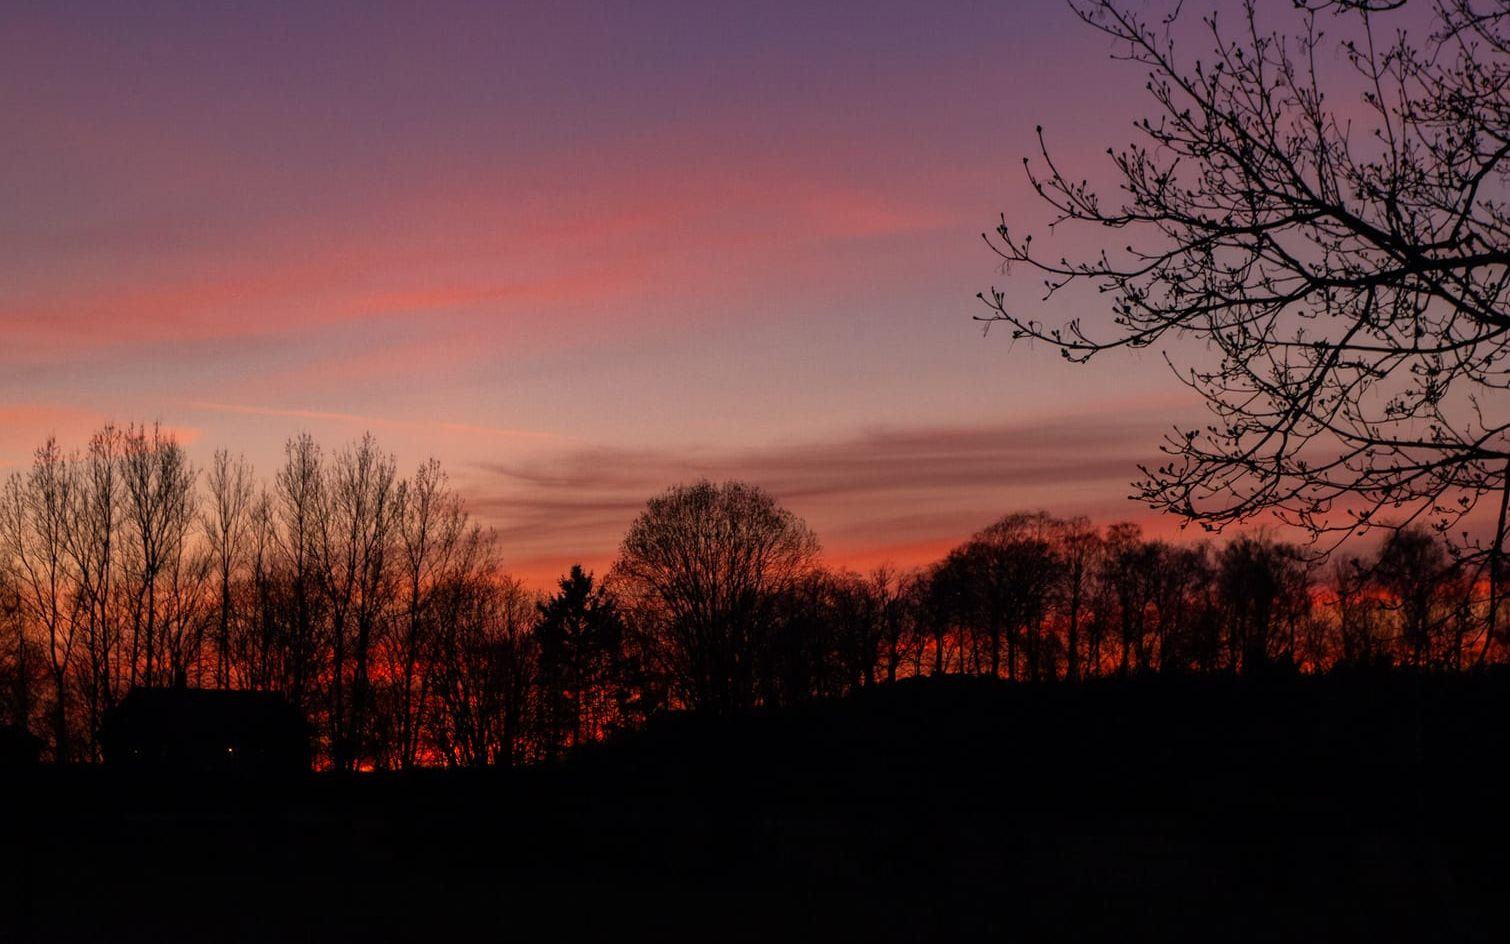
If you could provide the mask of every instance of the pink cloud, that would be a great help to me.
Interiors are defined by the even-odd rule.
[[[309,217],[255,221],[199,244],[135,245],[124,231],[113,236],[112,258],[139,258],[140,265],[93,265],[85,252],[63,277],[16,285],[0,306],[0,319],[23,344],[0,357],[53,360],[122,346],[300,336],[315,328],[396,316],[444,315],[461,325],[546,324],[561,306],[612,298],[618,323],[670,318],[666,299],[713,298],[739,269],[759,269],[766,255],[787,253],[799,243],[866,238],[936,228],[947,220],[937,209],[852,182],[834,183],[791,166],[704,164],[669,166],[649,162],[583,176],[564,188],[570,160],[521,169],[506,182],[462,175],[389,196],[379,204],[319,209]]]

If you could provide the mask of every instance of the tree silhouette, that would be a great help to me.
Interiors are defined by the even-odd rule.
[[[879,671],[885,682],[894,683],[906,664],[909,651],[916,652],[916,608],[914,599],[920,579],[917,573],[900,573],[891,565],[880,565],[868,575],[869,592],[875,602],[878,619]]]
[[[1374,568],[1376,582],[1387,595],[1386,606],[1397,614],[1403,662],[1414,668],[1423,668],[1441,662],[1447,654],[1440,638],[1439,625],[1444,593],[1451,590],[1450,563],[1441,546],[1424,529],[1406,528],[1391,534],[1381,550]]]
[[[1171,344],[1165,357],[1212,411],[1209,425],[1172,431],[1163,447],[1170,461],[1145,472],[1137,490],[1145,501],[1215,528],[1267,514],[1332,538],[1428,518],[1441,532],[1454,531],[1485,496],[1497,495],[1497,522],[1489,539],[1458,535],[1456,551],[1489,573],[1489,625],[1483,651],[1495,641],[1510,483],[1510,422],[1504,412],[1510,352],[1510,213],[1504,200],[1510,152],[1510,12],[1502,5],[1449,0],[1434,5],[1434,30],[1421,41],[1391,23],[1401,3],[1297,3],[1289,32],[1266,30],[1250,0],[1234,25],[1213,13],[1203,20],[1212,55],[1193,60],[1176,53],[1175,38],[1186,22],[1178,5],[1163,19],[1113,0],[1073,0],[1079,18],[1115,42],[1116,55],[1146,68],[1154,114],[1135,123],[1141,140],[1110,154],[1122,200],[1110,201],[1051,157],[1040,128],[1041,164],[1026,161],[1030,182],[1061,224],[1081,224],[1113,235],[1119,245],[1077,260],[1048,255],[1004,218],[990,243],[1007,263],[1026,266],[1044,275],[1047,299],[1081,286],[1111,297],[1112,326],[1104,329],[1078,317],[1057,326],[1025,314],[998,288],[982,297],[1015,336],[1047,342],[1077,362],[1112,349]],[[1352,69],[1335,67],[1337,52]]]
[[[477,545],[476,535],[468,535],[466,510],[459,497],[453,493],[438,462],[432,460],[419,467],[412,479],[400,485],[398,577],[401,613],[394,628],[385,636],[383,649],[390,685],[398,690],[392,704],[391,764],[404,770],[416,765],[429,716],[429,684],[433,675],[425,669],[433,657],[439,632],[440,594],[470,562],[467,550]]]
[[[430,686],[437,696],[436,748],[449,765],[470,767],[516,764],[524,757],[530,692],[537,663],[536,647],[531,632],[536,602],[517,580],[489,575],[486,568],[449,582],[443,590],[437,643],[429,669],[433,676]]]
[[[558,581],[558,593],[539,604],[539,619],[535,631],[538,646],[542,752],[553,757],[584,742],[598,739],[608,728],[623,725],[628,707],[623,681],[625,676],[624,627],[613,600],[578,563]]]
[[[71,687],[69,683],[77,636],[76,598],[71,591],[71,576],[66,546],[72,482],[65,459],[55,440],[50,438],[35,454],[32,468],[28,474],[14,474],[6,485],[0,523],[12,572],[20,589],[19,601],[29,623],[42,629],[41,649],[52,686],[52,714],[53,757],[60,762],[71,760],[69,710]]]
[[[818,550],[817,539],[803,522],[759,488],[740,482],[713,483],[706,480],[673,488],[651,500],[626,533],[610,579],[627,607],[653,668],[663,680],[674,703],[723,715],[747,709],[757,703],[759,651],[769,642],[775,623],[777,601],[812,567]]]
[[[677,708],[723,716],[831,699],[924,675],[964,675],[1041,684],[1159,673],[1323,672],[1361,667],[1447,673],[1475,667],[1489,618],[1479,599],[1481,583],[1429,528],[1401,528],[1372,552],[1324,571],[1302,548],[1255,530],[1220,543],[1151,540],[1134,524],[1095,525],[1038,512],[1009,513],[967,538],[934,565],[911,573],[884,566],[865,576],[821,563],[812,531],[763,490],[741,483],[683,485],[652,498],[631,528],[606,582],[575,566],[544,599],[502,569],[498,535],[475,522],[435,461],[402,478],[369,436],[327,456],[308,435],[289,440],[284,463],[265,487],[221,451],[205,476],[195,476],[172,435],[148,427],[104,428],[75,453],[50,440],[0,491],[0,716],[28,739],[44,732],[54,760],[99,761],[98,729],[132,686],[216,686],[276,693],[309,720],[315,764],[339,771],[505,765],[555,758]]]
[[[976,584],[982,596],[984,623],[991,640],[989,674],[999,675],[1001,637],[1006,636],[1006,677],[1019,678],[1019,652],[1025,661],[1027,678],[1037,680],[1045,677],[1053,660],[1041,631],[1048,612],[1051,594],[1060,577],[1064,564],[1054,544],[1058,522],[1043,512],[1009,514],[978,533],[970,545],[981,559],[982,573]]]
[[[202,524],[214,563],[219,596],[215,644],[216,658],[214,679],[216,687],[227,688],[231,687],[231,638],[234,613],[234,580],[239,571],[240,557],[245,548],[254,488],[251,468],[241,456],[233,460],[228,450],[216,450],[207,478],[209,497]]]
[[[1252,672],[1275,662],[1294,662],[1296,633],[1301,619],[1310,608],[1309,579],[1302,556],[1296,547],[1243,534],[1222,550],[1218,562],[1218,577],[1225,603],[1229,642],[1228,663],[1235,670]]]
[[[380,618],[389,599],[394,568],[395,533],[401,508],[394,458],[380,451],[370,433],[353,447],[338,453],[332,462],[319,513],[318,552],[323,565],[318,570],[330,617],[333,661],[330,721],[333,753],[337,767],[354,767],[372,755],[370,732],[371,660]]]

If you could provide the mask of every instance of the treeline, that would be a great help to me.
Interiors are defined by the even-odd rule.
[[[1104,528],[1038,513],[1007,515],[925,569],[855,573],[824,566],[812,531],[760,489],[740,483],[679,485],[650,500],[623,539],[617,561],[603,581],[574,567],[550,594],[534,594],[501,569],[497,536],[477,524],[433,460],[404,477],[370,436],[329,453],[306,434],[288,441],[282,465],[265,482],[242,460],[222,451],[201,471],[160,427],[104,427],[75,453],[46,442],[28,469],[11,474],[0,499],[0,721],[44,736],[55,760],[96,761],[99,719],[134,686],[188,685],[280,691],[311,719],[322,764],[339,769],[501,765],[548,759],[671,708],[726,714],[832,696],[910,676],[963,673],[1039,682],[1149,672],[1327,671],[1344,665],[1461,671],[1501,657],[1483,576],[1459,566],[1431,533],[1402,528],[1369,557],[1315,565],[1300,548],[1256,533],[1220,545],[1147,540],[1129,523]]]

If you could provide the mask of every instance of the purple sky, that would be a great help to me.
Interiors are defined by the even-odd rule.
[[[1037,123],[1092,174],[1142,111],[1140,71],[1107,60],[1108,43],[1079,25],[1059,0],[1018,3],[750,4],[741,14],[718,4],[242,4],[5,4],[0,27],[0,467],[20,465],[49,431],[74,447],[102,420],[159,420],[181,432],[199,461],[226,444],[270,474],[286,437],[305,428],[333,448],[371,429],[406,469],[435,454],[505,540],[506,561],[537,580],[574,558],[601,566],[647,495],[695,475],[747,478],[772,490],[815,527],[834,561],[917,563],[1008,510],[1042,506],[1108,520],[1145,514],[1124,498],[1136,461],[1153,459],[1159,429],[1191,406],[1153,351],[1078,370],[996,333],[982,339],[974,293],[1006,279],[979,237],[1003,210],[1024,223],[1043,220],[1020,171]],[[1007,282],[1023,305],[1036,301],[1032,278]]]

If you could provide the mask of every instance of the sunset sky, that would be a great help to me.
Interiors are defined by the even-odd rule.
[[[72,448],[102,421],[160,420],[184,437],[198,463],[227,445],[270,475],[286,437],[305,429],[333,448],[371,430],[407,471],[431,454],[442,460],[478,515],[501,531],[508,566],[539,581],[576,559],[601,568],[644,499],[678,480],[739,477],[766,487],[810,522],[837,564],[919,563],[1008,510],[1041,507],[1111,520],[1148,514],[1125,499],[1136,462],[1153,459],[1160,430],[1193,407],[1153,351],[1079,369],[978,325],[976,291],[1003,284],[1020,307],[1038,304],[1034,278],[1005,276],[980,238],[1002,212],[1029,225],[1044,220],[1021,172],[1036,125],[1093,173],[1142,112],[1142,72],[1108,60],[1109,44],[1080,25],[1060,0],[1015,3],[725,4],[151,4],[5,4],[0,32],[0,473],[20,466],[49,432]]]

